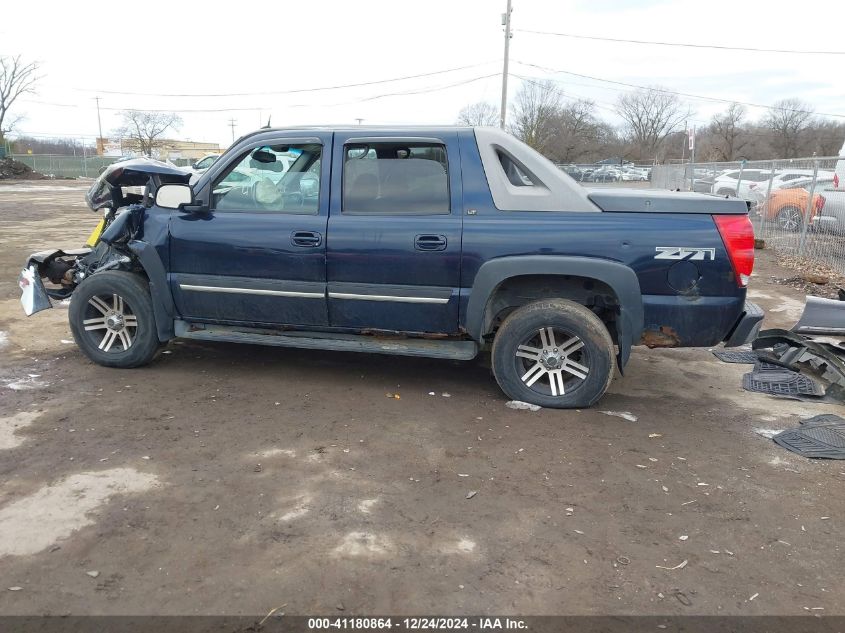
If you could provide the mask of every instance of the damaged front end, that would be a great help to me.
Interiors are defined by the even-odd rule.
[[[77,286],[86,278],[101,271],[118,269],[131,271],[141,267],[133,251],[126,247],[130,241],[143,239],[143,223],[147,209],[152,206],[157,188],[164,184],[178,183],[187,184],[192,174],[174,166],[150,159],[140,158],[116,163],[108,167],[93,184],[86,194],[86,201],[93,212],[102,212],[103,216],[84,248],[72,250],[49,250],[30,255],[19,277],[19,285],[22,292],[21,301],[24,311],[28,316],[52,306],[51,299],[62,300],[69,298]]]

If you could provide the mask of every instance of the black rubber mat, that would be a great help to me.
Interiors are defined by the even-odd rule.
[[[798,428],[784,431],[773,438],[776,443],[797,454],[810,458],[845,459],[845,422],[839,424],[805,425]]]
[[[845,424],[845,418],[834,414],[821,414],[809,418],[800,420],[800,424],[806,427],[815,426],[826,426],[840,424]]]
[[[767,369],[754,371],[744,375],[742,385],[745,390],[755,392],[765,393],[778,396],[796,397],[803,396],[824,396],[824,389],[815,381],[796,372],[780,367],[776,370]]]
[[[732,363],[753,364],[757,362],[758,358],[757,352],[740,350],[736,351],[722,350],[712,350],[712,353],[723,362]]]

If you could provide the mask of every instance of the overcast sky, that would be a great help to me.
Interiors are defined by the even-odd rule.
[[[122,108],[177,110],[185,121],[177,137],[228,144],[233,140],[229,120],[235,119],[237,136],[263,125],[271,114],[273,126],[327,123],[354,124],[359,117],[367,124],[453,123],[462,106],[483,99],[499,105],[503,48],[501,17],[507,0],[342,0],[202,2],[112,0],[108,2],[10,2],[0,7],[0,55],[19,55],[42,62],[38,94],[20,100],[15,111],[26,115],[18,133],[51,136],[97,136],[97,116],[94,97],[99,95],[104,136],[117,127]],[[790,1],[714,0],[695,2],[636,0],[514,0],[510,93],[516,93],[523,77],[556,79],[567,96],[593,98],[601,116],[617,122],[611,108],[623,87],[597,79],[644,85],[656,84],[685,93],[764,104],[795,96],[811,104],[817,111],[845,116],[845,55],[796,55],[613,43],[526,33],[522,29],[618,38],[766,48],[845,50],[845,23],[840,0],[819,0],[803,4]],[[360,87],[280,94],[289,91],[382,80],[470,66],[458,71]],[[702,125],[726,104],[690,99],[696,125]],[[550,69],[587,75],[595,79],[552,73]],[[155,96],[151,95],[235,94],[240,96]],[[754,119],[766,111],[752,108]]]

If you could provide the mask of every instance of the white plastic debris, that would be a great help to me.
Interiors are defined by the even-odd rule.
[[[91,570],[93,571],[87,571],[86,574],[92,578],[97,578],[100,574],[100,572],[95,570]]]
[[[775,429],[757,428],[753,428],[753,431],[757,434],[763,437],[770,439],[782,432],[781,430]]]
[[[542,407],[532,404],[521,401],[513,400],[507,402],[505,406],[511,409],[516,410],[522,410],[539,411]]]
[[[659,569],[670,570],[676,570],[681,569],[687,566],[688,562],[689,561],[685,559],[679,564],[673,567],[667,567],[658,565],[655,567]]]
[[[474,491],[469,491],[466,496],[466,499],[471,499],[475,496],[477,495],[477,491],[472,490]]]
[[[600,413],[611,416],[619,417],[632,422],[636,422],[638,420],[637,416],[628,411],[600,411]]]

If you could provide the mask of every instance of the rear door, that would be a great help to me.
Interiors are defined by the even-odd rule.
[[[427,333],[453,334],[458,332],[462,212],[462,194],[457,134],[453,132],[431,137],[414,136],[400,137],[384,133],[369,135],[335,132],[332,165],[332,197],[327,238],[327,272],[329,319],[331,326],[360,330],[372,329]]]
[[[325,241],[328,212],[329,170],[330,132],[312,137],[267,139],[248,146],[210,179],[196,195],[208,204],[200,213],[176,212],[171,220],[170,261],[170,283],[179,312],[185,319],[209,322],[306,326],[325,326],[328,322],[325,294]]]

